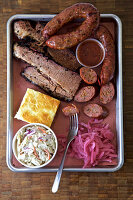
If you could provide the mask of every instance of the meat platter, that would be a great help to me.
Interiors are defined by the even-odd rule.
[[[23,85],[23,78],[18,76],[22,69],[28,65],[24,64],[13,58],[13,36],[14,38],[13,31],[13,23],[17,20],[25,20],[42,21],[47,22],[51,20],[55,15],[36,15],[17,15],[13,16],[8,20],[7,27],[7,156],[6,156],[9,169],[15,172],[56,172],[59,165],[56,163],[60,163],[61,157],[57,156],[52,163],[45,167],[44,168],[34,169],[27,168],[15,163],[13,156],[12,149],[12,140],[15,133],[21,126],[25,125],[25,122],[20,122],[18,123],[17,119],[13,119],[15,114],[23,97],[27,87],[37,90],[42,92],[42,89],[39,89],[35,86],[25,80]],[[124,160],[123,137],[123,118],[122,85],[122,27],[120,19],[116,15],[110,14],[100,14],[101,23],[108,27],[112,33],[115,39],[115,43],[116,51],[115,53],[116,57],[116,70],[115,74],[116,80],[116,91],[117,95],[110,105],[111,109],[110,115],[111,116],[104,120],[110,121],[110,124],[113,128],[113,130],[116,134],[117,147],[118,161],[116,165],[103,167],[87,168],[82,168],[82,163],[78,161],[73,162],[71,158],[67,159],[64,167],[64,171],[91,172],[112,172],[117,170],[121,168],[123,164]],[[67,133],[67,129],[69,121],[65,117],[64,119],[61,111],[59,111],[52,125],[52,128],[56,134],[61,134],[63,130],[65,135]],[[65,102],[61,102],[60,110],[68,104]],[[79,117],[79,120],[82,119],[86,122],[87,119],[81,114]],[[82,108],[80,107],[80,103],[75,104],[79,109],[82,113]],[[96,100],[92,103],[97,103],[97,98]]]

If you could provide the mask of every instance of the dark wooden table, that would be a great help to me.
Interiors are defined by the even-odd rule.
[[[7,58],[6,49],[6,23],[9,17],[15,14],[41,13],[42,14],[57,13],[61,11],[65,8],[77,2],[76,0],[47,0],[49,1],[43,0],[17,0],[19,1],[11,0],[0,0],[0,42],[1,46],[0,51],[0,123],[0,192],[0,199],[5,200],[11,199],[15,200],[20,199],[25,200],[36,199],[47,200],[51,199],[58,200],[76,200],[80,199],[85,200],[115,199],[126,200],[133,200],[133,13],[133,0],[99,0],[89,1],[92,3],[99,9],[101,13],[112,13],[117,15],[121,18],[123,26],[123,80],[124,102],[124,129],[125,151],[125,162],[123,167],[118,172],[112,173],[63,173],[60,188],[57,194],[51,194],[51,188],[56,173],[28,173],[13,173],[7,168],[6,161],[6,74],[7,68],[6,56]]]

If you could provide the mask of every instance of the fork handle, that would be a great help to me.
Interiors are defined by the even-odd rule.
[[[58,189],[60,182],[61,177],[63,169],[65,159],[67,152],[70,142],[69,142],[66,147],[66,149],[63,156],[60,166],[58,170],[53,184],[52,191],[54,193],[56,193]]]

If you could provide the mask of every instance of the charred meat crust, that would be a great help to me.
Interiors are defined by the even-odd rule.
[[[37,42],[28,37],[29,38],[24,39],[20,41],[17,41],[18,46],[19,45],[23,47],[26,47],[33,51],[43,54],[44,56],[48,55],[47,49],[46,45],[40,46],[39,46]],[[16,42],[14,42],[13,47],[14,45]]]
[[[53,83],[57,86],[59,86],[56,88],[56,92],[64,95],[66,99],[73,99],[74,96],[78,88],[81,81],[81,80],[80,76],[76,73],[69,70],[57,64],[53,61],[49,59],[41,54],[33,51],[26,47],[20,46],[19,44],[15,44],[14,47],[14,53],[15,57],[19,58],[29,64],[36,67],[43,75],[49,77]],[[64,91],[66,92],[63,92]]]
[[[51,96],[56,97],[59,99],[61,99],[67,101],[71,101],[71,98],[64,96],[60,93],[57,93],[56,90],[58,86],[60,88],[60,90],[64,90],[58,85],[59,86],[55,85],[54,84],[50,79],[49,77],[45,76],[42,74],[41,73],[38,69],[37,71],[37,68],[32,66],[28,66],[21,72],[21,76],[25,78],[26,81],[28,81],[42,89],[48,93],[50,93]],[[31,69],[35,71],[36,72],[36,76],[33,76],[31,73],[28,77],[28,74],[25,72],[30,69]],[[54,89],[52,90],[51,91],[50,87],[48,87],[48,85],[43,83],[43,81],[49,81],[49,82]],[[37,81],[41,81],[40,82],[42,81],[42,84],[41,84]],[[39,74],[39,78],[38,76]],[[40,76],[40,80],[39,79]]]
[[[29,37],[40,43],[43,43],[44,41],[43,36],[42,38],[41,30],[42,30],[44,26],[38,22],[35,27],[35,28],[32,27],[30,22],[26,20],[25,21],[23,20],[18,20],[20,21],[16,21],[14,24],[14,31],[17,36],[19,39],[23,39],[27,37]]]

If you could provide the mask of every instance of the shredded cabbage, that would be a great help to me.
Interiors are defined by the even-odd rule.
[[[39,126],[35,125],[37,126],[31,126],[21,130],[17,136],[17,154],[18,160],[19,160],[29,166],[39,166],[47,162],[52,157],[54,153],[56,148],[56,144],[55,139],[52,132],[42,127],[39,130]]]

